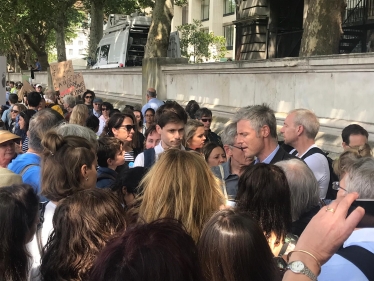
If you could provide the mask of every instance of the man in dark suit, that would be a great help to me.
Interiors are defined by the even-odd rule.
[[[283,148],[278,145],[276,126],[276,119],[273,111],[266,103],[261,105],[257,105],[241,108],[235,115],[234,120],[237,124],[237,142],[241,147],[246,157],[256,157],[255,163],[260,163],[273,164],[280,161],[295,158],[297,158],[287,153]]]

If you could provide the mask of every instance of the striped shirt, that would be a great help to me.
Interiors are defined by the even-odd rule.
[[[134,160],[134,151],[129,151],[131,152],[125,152],[124,157],[125,157],[125,161],[128,162],[134,162],[135,158]]]

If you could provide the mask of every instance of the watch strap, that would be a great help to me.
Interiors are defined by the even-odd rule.
[[[302,263],[303,263],[304,267],[303,270],[302,270],[298,272],[291,269],[290,265],[296,261],[292,261],[294,262],[289,263],[287,267],[287,270],[291,270],[293,273],[298,274],[302,274],[308,277],[313,281],[317,281],[317,277],[316,276],[302,261],[297,261]]]

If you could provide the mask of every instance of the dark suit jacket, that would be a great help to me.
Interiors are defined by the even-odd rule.
[[[301,159],[288,153],[281,147],[279,147],[279,149],[273,158],[270,162],[270,164],[274,164],[280,161],[284,160],[295,159],[299,159],[299,160]]]

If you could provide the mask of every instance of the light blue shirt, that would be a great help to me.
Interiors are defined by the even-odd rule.
[[[142,113],[145,118],[145,113],[148,108],[151,108],[155,110],[156,112],[158,108],[164,104],[164,102],[156,98],[153,98],[149,100],[148,103],[145,104],[142,108]]]
[[[274,157],[278,151],[280,147],[278,144],[277,146],[274,150],[269,156],[268,154],[268,157],[264,159],[261,163],[268,164],[269,164]],[[259,162],[258,157],[257,159],[256,157],[255,164],[260,163],[260,160]]]
[[[349,281],[366,281],[368,280],[364,274],[352,263],[341,256],[335,253],[328,262],[322,266],[321,273],[318,277],[318,281],[342,281],[340,280]],[[374,253],[374,228],[364,228],[353,231],[349,238],[344,242],[343,246],[344,248],[355,245],[362,247],[371,252]]]

